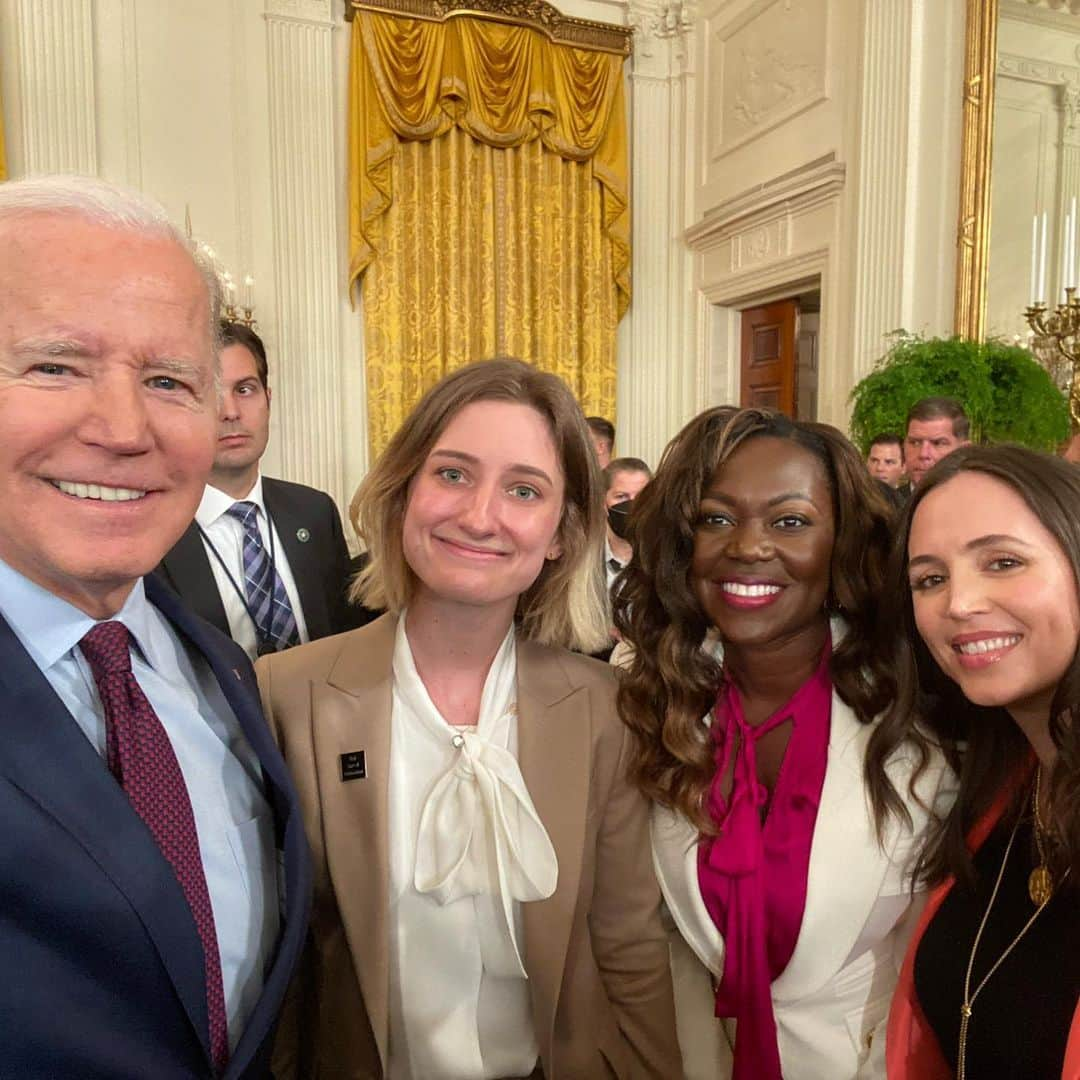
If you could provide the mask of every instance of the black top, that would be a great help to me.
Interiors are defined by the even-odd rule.
[[[1076,891],[1059,887],[1053,898],[979,992],[972,1009],[967,1038],[967,1076],[973,1080],[1049,1080],[1060,1076],[1069,1032],[1080,993],[1080,899]],[[975,855],[978,884],[974,891],[957,886],[952,889],[927,928],[916,953],[914,974],[917,997],[948,1064],[956,1071],[964,979],[975,938],[1004,857],[1013,822],[1000,823]],[[971,993],[1007,948],[1036,909],[1028,894],[1028,876],[1036,863],[1033,831],[1029,819],[1020,823],[998,895],[982,935],[972,968]]]

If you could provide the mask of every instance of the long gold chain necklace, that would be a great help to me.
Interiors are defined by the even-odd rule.
[[[1054,888],[1053,878],[1048,866],[1048,861],[1044,841],[1044,835],[1047,831],[1042,822],[1040,811],[1040,800],[1042,770],[1041,765],[1036,771],[1033,804],[1034,830],[1039,862],[1029,875],[1028,888],[1030,898],[1037,907],[1046,903],[1053,894]]]
[[[1018,944],[1047,905],[1053,894],[1053,882],[1046,865],[1040,865],[1029,878],[1029,892],[1037,906],[1034,912],[998,959],[993,964],[972,992],[970,988],[974,962],[981,939],[998,894],[1020,822],[1019,816],[1014,824],[990,898],[976,934],[968,962],[964,982],[957,1064],[957,1080],[966,1080],[966,1047],[968,1030],[975,1002],[982,989]],[[1038,803],[1040,770],[1036,775],[1035,796],[1035,825],[1040,862],[1046,862],[1039,830],[1041,823],[1039,816]],[[1041,870],[1045,877],[1046,890],[1039,889],[1039,900],[1035,896],[1035,877]],[[1069,875],[1068,869],[1062,879]]]

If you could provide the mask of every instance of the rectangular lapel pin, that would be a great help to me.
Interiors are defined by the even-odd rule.
[[[366,764],[365,751],[357,750],[340,755],[341,778],[343,782],[358,779],[366,778]]]

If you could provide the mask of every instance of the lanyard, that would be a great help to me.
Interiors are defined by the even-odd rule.
[[[202,526],[196,521],[196,526],[203,541],[214,556],[240,600],[255,630],[257,657],[277,652],[277,644],[265,636],[248,601],[245,591],[235,579],[221,554]],[[267,522],[267,530],[269,537],[270,585],[272,590],[277,576],[275,555],[274,528],[269,512],[264,510]],[[257,531],[257,515],[255,526]]]

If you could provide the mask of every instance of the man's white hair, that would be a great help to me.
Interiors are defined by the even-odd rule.
[[[94,177],[71,175],[41,175],[0,183],[0,224],[10,219],[37,214],[70,214],[106,228],[118,229],[172,240],[190,256],[208,290],[210,314],[210,338],[216,358],[220,350],[220,324],[222,305],[221,285],[215,269],[194,244],[171,220],[161,205],[143,194]]]

